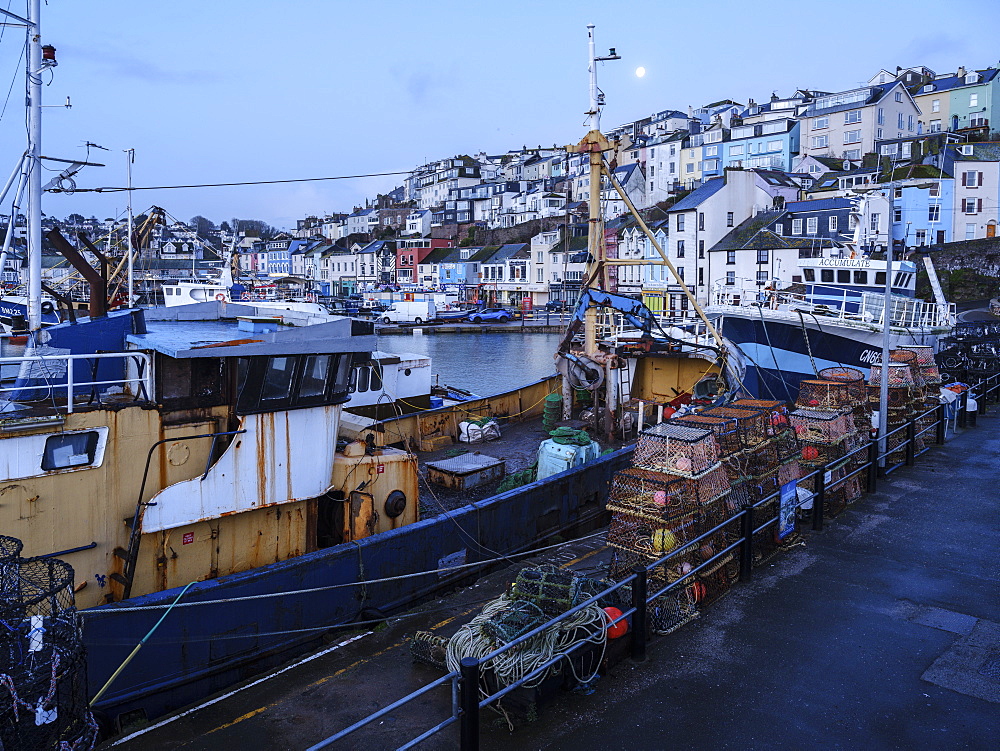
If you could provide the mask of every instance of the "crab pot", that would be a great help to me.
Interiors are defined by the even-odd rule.
[[[853,413],[849,411],[826,411],[799,409],[792,412],[789,417],[793,427],[800,442],[819,443],[834,443],[840,441],[846,434],[855,432]]]
[[[776,446],[771,439],[752,449],[746,450],[732,456],[727,460],[730,476],[748,476],[752,477],[763,475],[777,468],[780,460]]]
[[[647,564],[680,549],[700,534],[700,517],[697,512],[691,512],[668,519],[636,512],[614,509],[607,533],[607,544],[612,547],[637,552],[648,557]]]
[[[649,592],[654,592],[680,579],[682,575],[681,570],[691,570],[695,564],[692,551],[686,551],[682,554],[673,556],[666,562],[655,566],[647,572]],[[610,547],[610,558],[608,566],[608,578],[613,581],[619,581],[633,574],[633,568],[637,565],[648,566],[655,563],[662,555],[652,555],[641,551]]]
[[[836,484],[825,493],[824,513],[829,516],[834,516],[845,510],[847,506],[860,498],[862,494],[860,478],[856,474]]]
[[[677,477],[675,479],[686,485],[686,492],[689,496],[694,498],[700,508],[721,498],[729,492],[730,486],[729,478],[724,467],[720,463],[698,478]]]
[[[824,368],[818,372],[818,377],[823,380],[840,382],[848,384],[853,398],[863,398],[866,379],[864,372],[858,369],[850,367],[843,366],[837,367]]]
[[[915,385],[912,367],[907,363],[901,362],[889,362],[887,367],[888,373],[888,385],[891,387],[914,387]],[[882,365],[871,367],[869,383],[873,385],[881,385]]]
[[[719,461],[717,444],[713,433],[708,430],[680,425],[675,422],[663,422],[646,430],[639,436],[633,456],[633,464],[637,467],[644,469],[689,477],[697,477],[714,468]]]
[[[790,426],[775,434],[771,440],[773,443],[780,461],[784,461],[790,458],[797,456],[800,450],[798,438],[795,432]]]
[[[647,607],[650,629],[658,635],[666,635],[671,633],[692,620],[698,616],[699,612],[691,593],[685,585],[680,586],[651,601]]]
[[[697,485],[693,485],[687,479],[639,468],[629,468],[620,471],[613,477],[608,499],[608,508],[643,513],[653,516],[671,517],[693,510],[698,506]]]
[[[936,362],[933,347],[926,345],[905,345],[898,349],[914,352],[917,357],[917,366],[922,377],[926,385],[939,385],[941,382],[941,375]]]
[[[554,616],[567,611],[573,604],[573,593],[574,577],[572,572],[553,566],[539,566],[541,567],[522,569],[517,575],[513,584],[511,595],[514,600],[533,602],[547,615]]]
[[[851,384],[838,381],[816,380],[803,380],[800,384],[800,389],[796,406],[802,408],[824,411],[835,411],[847,408],[851,408],[855,405],[851,395]]]
[[[895,409],[901,409],[910,410],[914,402],[918,397],[918,393],[916,389],[912,387],[896,387],[890,386],[888,390],[888,406],[890,410]],[[878,409],[881,396],[880,389],[880,385],[871,383],[868,387],[868,400],[874,409]]]
[[[736,420],[719,417],[714,417],[706,415],[702,412],[675,418],[671,421],[683,425],[711,431],[715,437],[721,458],[740,451],[743,447],[737,428]]]
[[[788,408],[785,402],[773,400],[745,399],[739,399],[732,402],[730,406],[735,408],[755,410],[763,410],[769,413],[769,422],[770,432],[772,435],[788,427]]]
[[[775,522],[754,533],[753,539],[754,555],[753,565],[758,565],[773,556],[780,547],[780,541],[777,537],[777,519],[779,512],[779,500],[775,499],[755,508],[755,526],[760,526],[765,520],[774,518]]]
[[[803,474],[801,466],[797,458],[795,458],[784,462],[778,466],[777,482],[779,487],[793,481],[797,481]]]
[[[817,467],[829,464],[842,458],[849,452],[858,446],[856,434],[847,434],[835,443],[802,441],[800,464],[810,467]]]
[[[717,560],[713,565],[698,574],[694,585],[688,585],[695,590],[689,593],[694,597],[699,597],[696,604],[701,607],[713,603],[729,592],[733,584],[737,580],[739,568],[734,555],[730,553]],[[705,587],[703,592],[696,587],[698,581]]]
[[[895,349],[890,354],[890,358],[892,362],[904,363],[910,367],[915,386],[922,389],[925,385],[918,361],[917,354],[911,351],[902,349]]]
[[[703,411],[702,415],[732,419],[736,421],[738,438],[742,449],[753,448],[768,438],[769,428],[769,413],[763,410],[731,407],[714,407]]]

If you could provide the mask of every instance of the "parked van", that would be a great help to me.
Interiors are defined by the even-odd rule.
[[[433,301],[423,300],[425,301],[394,301],[388,309],[379,314],[379,319],[385,323],[413,322],[419,324],[433,320],[436,316],[436,307]]]

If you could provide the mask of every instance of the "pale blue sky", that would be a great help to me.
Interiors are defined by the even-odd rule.
[[[134,183],[138,186],[282,179],[407,170],[428,159],[482,151],[497,153],[522,146],[575,143],[582,136],[587,102],[586,23],[596,23],[599,53],[614,45],[624,60],[603,65],[598,75],[608,101],[602,124],[608,127],[668,108],[683,109],[723,98],[760,100],[801,87],[835,91],[857,86],[883,67],[925,65],[939,72],[998,65],[1000,46],[993,41],[1000,22],[999,3],[883,2],[605,2],[549,0],[401,2],[177,0],[167,3],[114,0],[50,0],[42,6],[42,40],[58,48],[59,66],[43,94],[48,105],[72,98],[73,109],[45,109],[43,154],[78,159],[88,139],[112,150],[90,154],[109,167],[87,171],[76,180],[81,188],[125,184],[124,148],[135,147]],[[286,228],[305,214],[344,210],[399,183],[394,178],[329,183],[136,192],[136,211],[157,203],[182,220],[201,213],[217,223],[230,217],[258,218]],[[18,76],[0,126],[0,179],[5,179],[23,145],[23,64],[17,64],[24,34],[8,27],[0,43],[0,102],[16,72]],[[81,194],[45,198],[46,214],[120,215],[126,202],[122,195]],[[1,6],[24,15],[26,0],[0,0]],[[648,73],[640,80],[633,73],[640,64]]]

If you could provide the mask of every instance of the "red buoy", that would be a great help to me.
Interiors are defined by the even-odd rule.
[[[624,619],[607,627],[607,637],[609,640],[618,638],[625,635],[628,631],[628,623]],[[622,616],[622,611],[614,607],[603,608],[609,624]]]

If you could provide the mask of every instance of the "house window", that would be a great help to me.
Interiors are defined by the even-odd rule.
[[[678,240],[676,244],[676,254],[677,258],[683,258],[685,255],[685,240]]]
[[[668,170],[669,174],[675,174],[675,162],[670,162],[668,166]]]
[[[914,129],[914,119],[912,115],[907,116],[907,127],[908,131],[912,132]]]
[[[95,463],[100,435],[96,430],[76,433],[61,433],[49,436],[46,440],[42,457],[41,470],[48,471],[88,466]]]
[[[978,106],[978,93],[971,93],[969,100],[969,107],[974,107]]]
[[[894,208],[894,212],[893,223],[901,223],[902,219],[902,208]]]
[[[927,230],[917,230],[915,233],[915,240],[918,245],[926,245]]]
[[[757,249],[757,264],[767,264],[769,261],[769,249]]]
[[[779,140],[774,140],[772,141],[768,141],[766,145],[766,151],[778,151],[782,150],[782,142]]]
[[[699,246],[698,257],[702,259],[705,258],[705,240],[699,240]]]
[[[767,270],[757,271],[756,277],[757,285],[761,286],[765,285],[768,281],[768,274]]]
[[[965,240],[971,240],[975,238],[976,223],[967,223],[965,226],[966,230],[965,235]]]
[[[905,158],[910,158],[912,153],[912,142],[906,142],[901,145],[901,156]]]
[[[815,136],[811,137],[811,148],[824,148],[828,147],[829,141],[829,137],[825,135],[821,136]]]
[[[735,285],[735,271],[726,271],[726,279],[725,284],[729,286]]]
[[[838,232],[838,218],[835,214],[829,217],[828,226],[829,232]]]
[[[982,199],[968,198],[963,199],[963,213],[968,214],[973,214],[980,213],[982,209]]]
[[[901,129],[904,127],[904,117],[903,113],[898,113],[897,124],[898,122],[898,128]]]
[[[940,112],[940,108],[941,100],[939,99],[933,99],[931,105],[931,112],[934,113]]]
[[[682,214],[678,214],[676,220],[676,228],[678,232],[684,231],[685,227],[685,216]]]
[[[876,131],[876,138],[878,139],[882,139],[883,137],[883,129],[879,127]]]
[[[895,101],[897,102],[901,102],[903,101],[903,97],[902,92],[897,91],[896,93],[895,91]]]
[[[744,153],[744,145],[734,145],[729,147],[729,156],[742,156]]]
[[[829,127],[829,117],[821,117],[819,118],[814,118],[812,121],[812,129],[821,129]]]
[[[807,228],[806,233],[809,235],[816,235],[818,232],[818,217],[808,217],[807,220]]]
[[[870,217],[870,227],[871,231],[878,232],[879,228],[879,221],[880,217],[879,213],[872,213]]]
[[[853,110],[845,112],[844,123],[846,124],[857,123],[861,122],[861,110]]]
[[[733,227],[734,225],[734,212],[727,212],[727,227]]]
[[[942,121],[939,119],[935,120],[931,120],[929,123],[929,132],[932,133],[941,132],[942,128]]]
[[[703,287],[704,283],[704,267],[698,267],[698,285]]]
[[[967,171],[962,173],[962,187],[977,187],[982,185],[982,177],[983,173],[976,171]]]
[[[860,149],[855,149],[851,150],[844,150],[844,158],[850,160],[857,160],[861,159],[861,153]]]
[[[792,224],[792,230],[791,234],[794,236],[798,236],[802,234],[802,219],[793,219]]]
[[[877,125],[883,125],[885,121],[884,114],[884,110],[881,108],[877,108]]]
[[[698,215],[698,227],[699,231],[704,231],[705,227],[705,214],[701,211]]]
[[[727,262],[726,260],[727,265],[734,265],[736,262],[736,251],[731,250],[727,252]]]
[[[704,155],[707,157],[714,157],[718,155],[719,146],[706,146],[704,150]]]
[[[857,130],[853,130],[845,131],[843,138],[845,144],[861,142],[861,130],[859,129]]]
[[[940,205],[930,205],[928,208],[928,222],[936,222],[940,221]]]
[[[940,183],[933,183],[929,189],[929,196],[934,197],[938,197],[940,194]]]

